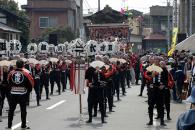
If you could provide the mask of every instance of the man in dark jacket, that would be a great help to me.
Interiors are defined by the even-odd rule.
[[[20,104],[21,114],[21,119],[22,121],[21,128],[28,129],[30,128],[26,126],[26,116],[27,114],[26,109],[27,93],[29,93],[31,92],[33,87],[34,87],[34,81],[32,76],[31,76],[29,71],[23,68],[24,67],[24,63],[22,60],[18,60],[16,63],[17,69],[12,71],[8,76],[8,78],[9,86],[11,87],[10,96],[10,109],[8,115],[8,129],[11,129],[12,125],[12,123],[14,112],[16,108],[17,104]]]
[[[182,66],[180,65],[178,65],[178,69],[175,74],[176,82],[177,90],[178,98],[178,102],[181,103],[182,102],[182,98],[181,95],[182,97],[182,92],[185,78],[185,75],[182,69]]]

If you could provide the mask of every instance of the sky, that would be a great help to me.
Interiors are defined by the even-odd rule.
[[[120,11],[122,7],[123,8],[128,6],[129,9],[135,9],[145,13],[148,13],[149,11],[149,7],[151,7],[153,5],[166,5],[166,1],[168,0],[100,0],[101,2],[101,9],[102,9],[106,6],[104,5],[108,5],[114,9]],[[88,12],[89,7],[93,13],[94,12],[97,11],[98,5],[98,0],[82,0],[84,1],[83,6],[84,4],[84,13]],[[22,5],[27,3],[27,0],[14,0],[20,4],[18,5]]]

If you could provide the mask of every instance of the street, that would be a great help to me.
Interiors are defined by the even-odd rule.
[[[176,124],[178,116],[187,109],[189,105],[184,104],[171,103],[171,116],[172,120],[170,121],[165,120],[167,127],[159,127],[159,121],[154,120],[154,126],[147,127],[146,123],[148,122],[147,105],[146,101],[147,99],[146,92],[144,93],[144,97],[139,97],[137,96],[139,92],[140,86],[132,86],[132,88],[127,89],[127,96],[123,96],[121,102],[115,102],[116,107],[114,109],[115,113],[108,113],[108,117],[106,118],[107,124],[101,124],[100,113],[97,118],[93,118],[92,124],[87,124],[84,122],[88,120],[87,105],[87,94],[82,96],[83,106],[83,121],[79,121],[79,96],[74,94],[68,90],[59,96],[55,93],[49,101],[43,100],[45,99],[45,95],[42,96],[41,106],[36,108],[36,103],[34,95],[34,91],[31,98],[30,107],[28,108],[28,112],[27,116],[28,126],[30,126],[32,130],[64,130],[62,129],[69,130],[90,130],[94,129],[111,130],[159,130],[163,129],[174,130],[176,129]],[[19,104],[16,110],[13,122],[12,130],[20,130],[20,117]],[[4,109],[3,118],[3,122],[0,123],[0,129],[3,130],[7,125],[7,113]]]

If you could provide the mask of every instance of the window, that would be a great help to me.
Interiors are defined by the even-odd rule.
[[[44,28],[55,27],[57,26],[57,17],[40,17],[39,22],[39,24],[40,28]]]
[[[57,25],[57,17],[49,17],[49,27],[56,27]]]
[[[40,28],[47,28],[49,25],[49,17],[40,17],[39,22],[39,24]]]

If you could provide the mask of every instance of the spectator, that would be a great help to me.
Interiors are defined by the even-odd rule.
[[[190,97],[186,100],[189,101],[191,103],[191,107],[190,110],[189,110],[186,112],[180,115],[180,116],[177,123],[177,130],[195,130],[195,87],[193,87],[192,90]]]

